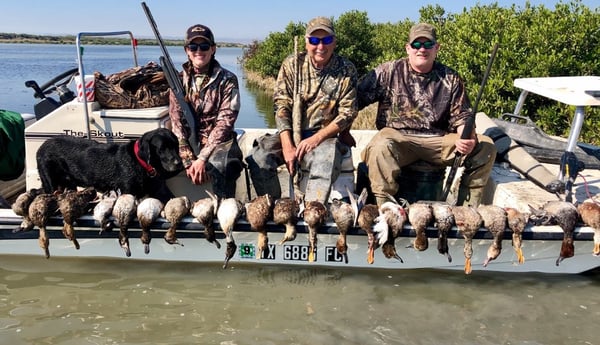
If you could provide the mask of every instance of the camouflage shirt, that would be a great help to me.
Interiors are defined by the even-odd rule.
[[[360,110],[373,102],[378,102],[376,125],[377,129],[388,127],[399,129],[409,134],[427,134],[442,135],[452,132],[456,132],[457,127],[463,125],[468,117],[473,116],[468,97],[462,80],[456,71],[436,61],[431,72],[425,74],[414,71],[406,58],[383,63],[367,74],[359,81],[358,90],[358,105]]]
[[[183,64],[182,80],[185,91],[186,99],[194,112],[200,145],[199,158],[206,161],[217,145],[230,139],[235,135],[234,127],[240,108],[240,101],[238,81],[235,74],[221,67],[215,59],[213,63],[212,74],[208,76],[197,86],[191,65],[189,61]],[[192,149],[188,141],[189,135],[189,128],[182,111],[172,90],[170,94],[169,112],[172,124],[172,130],[179,139],[180,145],[180,155],[186,168],[191,165],[195,157]]]
[[[333,121],[343,130],[350,127],[357,114],[356,95],[357,72],[355,67],[349,60],[334,53],[327,66],[320,70],[315,69],[305,51],[297,55],[300,65],[299,93],[303,102],[303,109],[302,130],[318,130],[326,126]],[[292,130],[292,113],[294,93],[294,83],[296,75],[295,66],[296,60],[295,55],[290,55],[283,62],[278,75],[274,93],[274,111],[276,124],[279,131]]]

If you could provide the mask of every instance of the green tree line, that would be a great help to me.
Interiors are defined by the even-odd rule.
[[[568,2],[558,2],[552,10],[542,5],[533,6],[528,1],[522,6],[501,7],[497,3],[475,6],[458,13],[448,13],[439,5],[429,5],[421,8],[419,21],[432,23],[436,26],[441,49],[438,56],[438,60],[456,69],[465,80],[470,98],[474,103],[494,44],[498,44],[499,48],[478,108],[491,117],[500,117],[504,114],[513,112],[521,90],[512,85],[515,78],[535,77],[600,75],[600,13],[598,8],[590,9],[579,0],[573,0]],[[416,22],[406,19],[393,23],[371,23],[366,12],[349,11],[334,19],[338,44],[337,52],[353,61],[361,76],[383,61],[406,57],[405,45],[410,27]],[[305,22],[294,23],[290,22],[283,32],[273,32],[262,41],[254,41],[243,50],[242,63],[245,69],[256,73],[265,78],[276,78],[281,63],[287,55],[294,53],[294,36],[300,36],[298,49],[304,49]],[[568,136],[574,112],[574,108],[540,96],[530,95],[520,115],[529,117],[547,133],[564,137]],[[600,132],[596,127],[600,120],[600,109],[588,106],[580,140],[600,145]]]

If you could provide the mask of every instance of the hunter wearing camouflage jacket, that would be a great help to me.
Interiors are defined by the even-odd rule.
[[[375,135],[362,153],[362,159],[367,165],[369,178],[372,190],[379,204],[386,200],[385,194],[397,195],[399,186],[398,180],[402,167],[420,160],[441,166],[452,165],[456,152],[455,142],[460,136],[456,129],[465,124],[467,118],[474,116],[468,99],[463,81],[456,71],[436,61],[429,73],[419,73],[410,66],[409,60],[405,58],[381,64],[362,78],[358,86],[358,105],[360,110],[373,102],[378,102],[376,126],[380,131]],[[489,137],[482,135],[476,135],[476,145],[472,152],[464,158],[465,172],[460,182],[457,200],[458,204],[478,205],[493,166],[496,151],[493,143]]]

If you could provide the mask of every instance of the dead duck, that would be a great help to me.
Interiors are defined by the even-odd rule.
[[[81,248],[76,238],[74,226],[76,220],[88,211],[90,203],[96,198],[97,194],[95,189],[91,187],[78,191],[72,191],[74,190],[65,191],[57,196],[57,199],[59,210],[63,218],[63,235],[72,242],[77,250]]]
[[[236,224],[239,218],[243,213],[244,207],[242,203],[234,198],[227,198],[222,200],[217,211],[217,217],[222,230],[224,232],[226,240],[226,250],[223,268],[227,268],[228,262],[235,254],[237,247],[233,236],[233,232]]]
[[[346,264],[348,263],[347,247],[347,233],[350,228],[356,225],[358,214],[358,208],[357,201],[353,193],[352,193],[346,188],[349,200],[349,203],[339,199],[333,199],[329,211],[336,225],[336,227],[339,233],[336,243],[336,248],[339,254],[342,255]]]
[[[415,250],[422,251],[428,249],[428,238],[426,233],[426,229],[428,225],[432,222],[433,218],[433,211],[431,205],[428,203],[420,202],[411,204],[408,208],[408,220],[414,229],[415,231],[416,237],[412,245]]]
[[[285,233],[279,243],[281,245],[286,242],[295,240],[297,233],[296,225],[297,225],[300,209],[298,200],[286,197],[275,200],[273,210],[273,220],[275,224],[282,225],[285,227]]]
[[[19,195],[11,206],[12,211],[17,215],[22,217],[22,221],[19,227],[13,230],[13,233],[24,231],[30,231],[34,225],[31,221],[29,217],[29,207],[35,197],[44,191],[40,188],[36,189],[31,189]]]
[[[507,215],[507,223],[508,227],[512,232],[512,246],[517,256],[517,260],[519,264],[523,264],[525,260],[522,249],[522,236],[523,232],[529,221],[529,213],[519,211],[515,208],[509,207],[504,207]]]
[[[507,216],[506,211],[502,207],[494,205],[479,205],[477,209],[478,213],[481,215],[483,223],[483,227],[487,229],[492,235],[492,242],[488,248],[487,252],[487,256],[483,263],[485,268],[489,263],[497,258],[501,253],[503,240],[507,222]]]
[[[170,244],[174,244],[183,245],[176,237],[176,233],[177,227],[182,218],[189,214],[192,205],[190,199],[186,196],[181,196],[179,197],[174,197],[168,200],[165,204],[162,213],[163,216],[170,224],[167,231],[164,236],[165,241]]]
[[[574,252],[573,233],[577,222],[579,218],[579,214],[575,205],[570,202],[555,200],[553,201],[548,201],[543,205],[541,210],[538,210],[531,208],[532,212],[531,218],[536,225],[558,225],[562,229],[564,234],[559,256],[556,261],[556,265],[559,266],[561,261],[574,256]]]
[[[374,224],[376,219],[379,215],[379,211],[377,205],[373,204],[365,204],[359,211],[357,222],[359,226],[367,235],[368,246],[367,253],[367,261],[370,265],[374,263],[374,254],[378,246],[373,229]]]
[[[269,193],[256,197],[244,205],[245,209],[246,218],[252,230],[256,231],[258,234],[256,258],[258,259],[262,258],[263,253],[268,249],[268,234],[266,228],[267,222],[272,219],[273,213],[273,198]]]
[[[436,227],[438,231],[438,241],[437,248],[439,253],[447,257],[448,262],[451,263],[452,259],[451,255],[449,251],[448,242],[448,234],[455,222],[451,207],[448,203],[442,202],[433,202],[432,205],[432,210],[434,221],[434,227]]]
[[[464,272],[469,275],[472,271],[471,263],[472,253],[473,255],[472,241],[475,235],[482,224],[482,220],[481,216],[474,207],[468,206],[453,206],[452,210],[457,228],[461,233],[464,239],[464,248],[463,250],[465,258]]]
[[[150,249],[149,245],[151,241],[151,226],[161,213],[164,205],[158,198],[148,197],[140,201],[136,209],[136,213],[142,232],[140,239],[144,247],[144,253],[149,255]]]
[[[305,201],[304,204],[303,219],[307,225],[309,234],[308,235],[309,246],[308,259],[309,262],[314,262],[316,253],[317,243],[318,239],[317,238],[319,228],[324,224],[326,220],[328,215],[328,211],[324,204],[316,200],[309,201]]]
[[[591,201],[593,202],[586,202],[582,203],[577,206],[578,211],[583,222],[594,230],[593,240],[594,244],[593,253],[594,256],[600,256],[600,206],[598,203]]]
[[[58,204],[56,195],[52,194],[43,193],[36,196],[29,206],[28,212],[29,218],[33,224],[39,228],[39,245],[44,252],[46,258],[50,258],[49,247],[49,240],[46,231],[46,226],[50,217],[58,212]]]
[[[112,214],[120,229],[118,241],[120,246],[123,248],[127,257],[131,257],[131,252],[129,244],[128,229],[130,223],[136,215],[137,204],[138,202],[134,195],[126,193],[118,196],[113,207]]]
[[[204,234],[207,241],[216,245],[217,249],[221,248],[219,241],[217,241],[215,232],[214,221],[217,214],[219,199],[215,194],[207,190],[208,197],[202,198],[194,202],[190,210],[191,215],[204,227]]]
[[[110,218],[112,214],[112,210],[118,195],[115,191],[111,191],[106,193],[101,194],[98,201],[93,210],[93,219],[99,223],[100,227],[100,235],[104,232],[109,232],[113,230],[114,224]]]
[[[403,229],[404,225],[408,218],[406,211],[402,206],[393,201],[389,201],[382,204],[379,209],[379,215],[375,220],[375,224],[372,230],[375,232],[378,244],[381,246],[383,255],[389,259],[394,258],[403,263],[403,260],[396,251],[395,240]]]

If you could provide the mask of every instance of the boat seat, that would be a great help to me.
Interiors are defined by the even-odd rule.
[[[440,201],[443,193],[443,184],[446,170],[446,166],[433,164],[425,161],[420,160],[402,168],[402,170],[397,180],[399,185],[398,191],[395,197],[404,199],[411,203],[421,200]],[[375,199],[372,193],[368,176],[368,168],[364,162],[360,162],[357,167],[357,174],[356,191],[360,192],[363,188],[367,188],[368,194],[367,203],[375,203]]]

